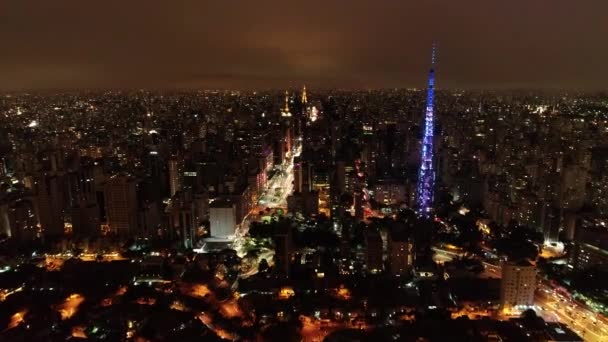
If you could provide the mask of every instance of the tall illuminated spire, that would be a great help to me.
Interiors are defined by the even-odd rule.
[[[287,90],[285,92],[285,104],[284,111],[285,113],[289,113],[289,104],[288,106],[289,98],[289,94]]]
[[[307,96],[306,87],[304,84],[303,88],[301,101],[303,105],[306,105],[307,103]]]
[[[435,46],[433,45],[431,61],[431,68],[429,72],[429,78],[427,92],[424,131],[421,153],[421,162],[419,172],[417,188],[417,209],[419,214],[423,216],[429,216],[433,205],[435,174],[433,167],[433,146],[434,124],[434,108],[433,104],[434,98],[434,78],[435,52]]]
[[[284,117],[291,117],[292,115],[289,108],[289,94],[287,90],[285,92],[285,100],[284,107],[281,111],[281,115]]]

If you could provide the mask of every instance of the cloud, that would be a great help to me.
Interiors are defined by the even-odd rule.
[[[417,86],[424,83],[432,40],[439,44],[439,67],[438,79],[440,87],[497,87],[513,84],[534,87],[563,87],[606,88],[608,48],[603,42],[608,34],[605,18],[608,2],[601,0],[586,1],[584,5],[574,2],[538,0],[507,2],[474,0],[464,1],[436,0],[410,2],[394,0],[375,1],[371,0],[247,1],[207,1],[123,0],[89,1],[71,0],[37,1],[9,0],[3,2],[0,14],[0,40],[3,46],[0,62],[0,90],[88,87],[229,87],[233,88],[274,87],[282,88],[296,82],[306,82],[312,86],[377,87]]]

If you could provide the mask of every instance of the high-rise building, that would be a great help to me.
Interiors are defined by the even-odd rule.
[[[508,310],[519,310],[519,311],[534,304],[534,294],[536,287],[536,267],[525,260],[520,262],[502,262],[502,274],[500,294],[500,298],[502,307]]]
[[[99,215],[99,209],[96,202],[88,203],[83,202],[71,208],[70,209],[72,223],[73,235],[80,237],[93,237],[99,235],[101,226]]]
[[[432,210],[434,193],[435,174],[433,162],[434,146],[433,142],[434,136],[434,109],[433,105],[434,97],[434,76],[435,50],[433,46],[432,59],[432,65],[429,74],[427,93],[425,118],[420,165],[418,178],[417,193],[417,207],[418,211],[421,215],[428,216]]]
[[[346,163],[341,160],[335,162],[335,180],[334,184],[332,191],[336,195],[340,195],[346,192]]]
[[[210,217],[210,232],[212,237],[217,238],[230,238],[234,236],[237,224],[237,205],[233,200],[226,198],[215,199],[211,204],[209,213]]]
[[[307,191],[301,193],[295,192],[287,197],[287,201],[288,211],[294,213],[300,213],[305,217],[309,217],[318,215],[319,211],[319,191]]]
[[[312,191],[313,181],[313,171],[311,163],[307,161],[302,160],[301,163],[301,167],[299,168],[301,173],[300,180],[301,178],[301,192],[305,192]]]
[[[64,222],[64,214],[62,186],[62,180],[61,176],[54,176],[42,175],[36,179],[34,194],[34,201],[38,216],[38,220],[45,236],[63,236],[65,227]]]
[[[35,214],[34,205],[30,198],[4,198],[0,203],[0,234],[6,234],[6,236],[20,242],[31,241],[38,237],[39,229]]]
[[[134,179],[126,175],[117,175],[108,179],[105,185],[104,192],[105,206],[108,224],[110,229],[110,232],[119,236],[131,236],[139,233],[138,219],[137,190],[137,185]]]
[[[190,191],[185,191],[176,196],[173,197],[169,209],[169,221],[172,231],[177,233],[185,248],[192,248],[194,240],[195,230],[196,225],[195,216],[196,215],[194,203]]]
[[[413,243],[409,240],[407,235],[391,232],[388,236],[388,241],[389,265],[391,274],[398,276],[402,276],[411,271],[413,263]]]
[[[374,192],[375,200],[379,203],[390,205],[402,203],[407,203],[407,191],[406,186],[404,181],[397,180],[393,179],[381,179],[376,182],[374,188]]]
[[[193,194],[192,199],[193,204],[194,208],[194,219],[197,226],[201,224],[205,220],[209,220],[209,193],[205,191],[201,191]]]
[[[277,272],[284,275],[289,275],[289,269],[291,258],[292,243],[292,239],[290,227],[282,227],[282,229],[276,233],[273,237],[275,248],[274,262],[275,266],[274,267]]]
[[[180,183],[181,171],[180,159],[173,157],[169,159],[169,178],[170,192],[170,196],[173,197],[178,190],[179,192],[181,185]]]
[[[580,165],[576,164],[574,165],[567,165],[562,168],[560,190],[560,208],[575,210],[580,209],[584,204],[586,184],[588,180],[588,171]]]
[[[354,193],[354,204],[355,218],[358,220],[362,220],[364,217],[364,210],[363,206],[364,200],[364,195],[362,191],[357,189]]]
[[[303,190],[302,184],[303,182],[303,176],[302,172],[303,172],[302,166],[303,168],[302,162],[300,157],[298,156],[299,157],[294,157],[293,174],[293,179],[294,184],[293,189],[294,192],[302,192]]]
[[[379,232],[375,230],[368,230],[365,235],[366,249],[365,258],[366,256],[366,265],[368,272],[375,273],[381,272],[383,269],[383,241],[381,236]]]
[[[593,222],[586,222],[582,220],[581,224],[577,227],[575,235],[574,245],[569,262],[569,267],[575,271],[582,271],[594,265],[608,265],[608,229],[600,224],[596,224]]]

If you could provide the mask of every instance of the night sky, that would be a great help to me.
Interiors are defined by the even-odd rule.
[[[438,44],[438,88],[580,88],[592,90],[608,88],[608,0],[482,0],[478,1],[456,0],[304,0],[219,0],[215,1],[193,0],[1,0],[0,8],[0,90],[43,90],[77,88],[281,88],[300,86],[304,82],[311,88],[345,87],[352,88],[424,87],[432,41]]]

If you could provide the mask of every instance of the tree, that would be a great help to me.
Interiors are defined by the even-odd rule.
[[[545,322],[541,317],[537,316],[536,312],[532,309],[528,309],[523,312],[522,313],[520,317],[524,326],[525,326],[529,329],[536,330],[543,329],[545,325]]]
[[[333,248],[338,247],[339,239],[336,233],[326,228],[308,228],[301,234],[301,243],[305,246],[311,247],[315,247],[320,246],[328,248]]]
[[[291,342],[301,341],[302,337],[300,333],[302,326],[301,321],[298,325],[298,322],[279,322],[268,327],[262,332],[262,336],[264,341]]]
[[[498,239],[495,244],[496,249],[503,254],[515,259],[529,259],[533,260],[537,258],[539,251],[537,244],[542,244],[544,240],[542,233],[523,225],[518,225],[514,222],[510,222],[508,229],[508,235]]]
[[[258,268],[258,272],[261,273],[267,272],[269,268],[269,265],[266,259],[262,259],[259,263]]]
[[[506,255],[512,259],[518,260],[519,259],[526,259],[535,260],[538,255],[538,247],[532,243],[526,240],[520,240],[509,237],[498,239],[495,244],[496,249],[502,254]]]

